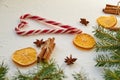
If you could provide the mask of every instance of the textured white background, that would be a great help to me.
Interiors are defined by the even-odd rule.
[[[12,53],[16,50],[21,49],[27,47],[34,47],[39,52],[40,50],[36,48],[34,44],[32,43],[37,39],[42,39],[40,38],[46,39],[50,37],[55,37],[56,46],[53,52],[52,58],[54,58],[59,66],[62,66],[64,69],[66,76],[68,76],[69,77],[64,80],[73,80],[72,76],[72,73],[82,71],[86,73],[86,74],[90,79],[91,80],[95,79],[96,80],[104,80],[102,77],[102,69],[95,67],[96,62],[94,61],[96,54],[94,50],[89,50],[87,51],[78,49],[73,45],[72,41],[74,37],[74,35],[62,34],[52,34],[32,36],[20,36],[15,34],[14,28],[18,25],[19,21],[19,17],[24,14],[29,13],[35,15],[41,16],[51,20],[55,20],[56,21],[64,23],[62,24],[67,24],[81,29],[84,32],[93,35],[92,33],[93,29],[92,26],[98,25],[96,23],[96,18],[103,15],[109,15],[103,13],[102,10],[105,6],[107,3],[116,5],[118,1],[119,0],[0,0],[0,61],[2,61],[4,60],[9,67],[9,76],[13,76],[17,70],[17,68],[24,72],[25,72],[33,68],[35,66],[34,65],[29,67],[23,68],[17,66],[12,62],[11,57]],[[65,57],[70,55],[70,54],[74,55],[72,56],[78,58],[74,65],[68,66],[65,65],[64,60]],[[80,18],[85,18],[90,21],[89,25],[86,27],[80,24],[79,21]],[[44,25],[34,23],[30,21],[30,28],[39,28]],[[44,27],[48,28],[45,26],[44,26]]]

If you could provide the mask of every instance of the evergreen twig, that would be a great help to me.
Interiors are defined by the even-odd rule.
[[[106,29],[101,27],[97,27],[95,31],[94,32],[95,34],[94,35],[99,39],[103,41],[104,39],[104,41],[108,41],[110,43],[115,43],[120,40],[116,37],[116,32],[112,31]]]
[[[97,51],[102,51],[102,53],[104,52],[104,54],[100,54],[97,55],[96,59],[95,59],[97,63],[96,66],[100,67],[104,67],[102,68],[106,67],[104,76],[105,80],[120,80],[120,30],[116,31],[111,31],[101,27],[97,27],[94,32],[95,34],[94,33],[95,37],[99,40],[96,42],[96,51],[99,52]],[[112,68],[112,70],[110,69],[108,68]],[[105,53],[106,51],[107,53],[107,54]],[[115,68],[117,69],[114,69]]]
[[[32,73],[30,74],[32,75],[28,74],[24,74],[19,71],[17,72],[19,72],[16,76],[15,75],[13,80],[61,80],[65,77],[63,71],[55,65],[55,64],[53,61],[49,63],[41,63],[37,65],[37,69],[36,72]]]
[[[3,61],[1,65],[0,63],[0,80],[6,80],[6,78],[7,80],[6,75],[8,71],[8,68],[6,64],[5,66]]]
[[[81,72],[77,73],[72,74],[75,80],[88,80],[88,77],[86,76],[87,75]]]
[[[12,80],[33,80],[31,76],[29,75],[31,74],[25,74],[20,72],[20,70],[18,70],[18,74],[16,74],[15,77],[14,75]]]
[[[120,80],[120,70],[115,70],[105,69],[105,76],[104,74],[105,80]]]
[[[98,55],[96,59],[97,62],[96,66],[97,66],[101,67],[99,66],[111,67],[116,66],[114,67],[119,66],[120,66],[120,58],[118,59],[113,59],[107,55]]]
[[[114,50],[115,50],[120,48],[120,39],[118,35],[120,34],[119,31],[115,32],[116,31],[111,31],[101,27],[97,27],[95,31],[94,32],[95,37],[98,38],[99,42],[98,40],[96,47],[96,51],[106,51],[111,50],[109,51]]]

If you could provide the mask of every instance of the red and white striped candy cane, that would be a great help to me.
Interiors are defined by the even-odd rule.
[[[31,35],[44,33],[49,34],[49,33],[60,34],[66,33],[69,34],[81,33],[82,31],[81,30],[74,27],[68,25],[64,25],[60,23],[50,20],[48,20],[44,18],[37,16],[33,16],[29,14],[26,14],[20,17],[20,25],[19,23],[18,27],[15,28],[16,33],[19,35]],[[29,19],[42,22],[45,23],[56,26],[62,29],[45,29],[41,30],[43,29],[34,30],[24,31],[20,29],[26,27],[28,23],[24,20]]]

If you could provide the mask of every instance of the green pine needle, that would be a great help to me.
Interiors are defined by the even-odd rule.
[[[97,64],[96,65],[96,66],[103,67],[103,66],[108,67],[113,67],[120,66],[120,58],[116,59],[112,59],[112,58],[108,56],[110,55],[98,55],[96,59]]]
[[[106,51],[111,50],[109,51],[113,50],[120,49],[120,36],[118,36],[120,33],[120,31],[116,31],[118,32],[108,30],[101,27],[97,27],[95,31],[94,32],[94,36],[99,39],[98,40],[96,47],[96,51]]]
[[[105,41],[111,43],[115,43],[119,41],[120,39],[119,39],[115,36],[118,34],[114,31],[111,31],[101,27],[97,27],[95,31],[94,32],[95,34],[94,35],[99,39],[103,41]]]
[[[32,79],[31,74],[27,74],[21,73],[18,69],[18,72],[15,76],[14,75],[12,80],[33,80],[33,77]]]
[[[41,63],[41,65],[38,65],[38,69],[36,74],[35,77],[40,80],[48,79],[49,80],[62,80],[63,77],[64,79],[64,75],[62,70],[58,67],[57,68],[54,62],[49,62],[51,63]]]
[[[8,71],[8,68],[5,64],[4,66],[4,62],[3,61],[1,65],[0,63],[0,80],[6,80],[6,78],[7,80],[6,75]]]
[[[87,75],[81,72],[80,72],[78,73],[73,74],[74,79],[77,80],[88,80],[88,77],[86,76]]]
[[[113,51],[112,54],[111,58],[120,60],[120,50],[115,50],[117,51]]]
[[[111,43],[109,43],[106,41],[107,42],[103,41],[105,42],[101,41],[99,43],[98,41],[96,45],[96,49],[97,53],[99,51],[110,51],[115,50],[120,48],[120,43],[115,43],[117,44]]]
[[[99,67],[107,68],[105,71],[105,72],[104,76],[105,80],[120,80],[120,30],[116,31],[111,31],[107,29],[100,27],[96,27],[96,28],[94,32],[95,37],[99,40],[96,42],[96,51],[99,52],[100,52],[101,50],[102,54],[98,54],[95,60],[96,60],[97,64],[95,65]],[[112,68],[111,70],[108,68]],[[113,69],[115,68],[116,70]],[[104,51],[104,55],[103,53]]]
[[[15,75],[13,80],[62,80],[64,78],[64,74],[62,70],[56,66],[54,62],[49,62],[51,63],[41,63],[37,65],[37,70],[33,70],[35,71],[36,71],[36,72],[25,74],[24,74],[19,71],[17,72],[19,72],[16,76]]]
[[[104,74],[105,80],[120,80],[120,70],[115,70],[105,69],[105,76]]]

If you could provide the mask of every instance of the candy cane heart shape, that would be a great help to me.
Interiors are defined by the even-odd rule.
[[[16,28],[15,26],[15,30],[18,35],[30,35],[45,34],[51,34],[49,33],[56,34],[65,34],[63,33],[70,34],[77,34],[83,32],[79,29],[68,25],[64,25],[61,23],[55,22],[57,21],[48,20],[44,18],[37,16],[33,16],[30,14],[26,14],[20,17],[20,22]],[[26,20],[29,19],[39,22],[40,22],[51,25],[51,26],[55,27],[55,26],[60,28],[57,29],[45,29],[31,30],[26,31],[21,28],[23,28],[28,26],[28,22],[27,24]]]

